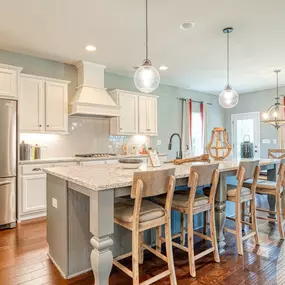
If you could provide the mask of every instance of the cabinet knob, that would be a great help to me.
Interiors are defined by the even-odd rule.
[[[49,125],[46,126],[49,127]]]
[[[119,129],[122,130],[122,128]]]
[[[42,127],[42,125],[39,125],[39,127]]]

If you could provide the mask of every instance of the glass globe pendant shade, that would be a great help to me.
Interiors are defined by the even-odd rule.
[[[150,93],[155,90],[158,86],[160,81],[160,77],[159,73],[155,67],[153,67],[150,60],[145,60],[140,68],[137,69],[134,76],[134,82],[137,89],[144,93]]]
[[[223,92],[220,93],[219,98],[219,104],[224,108],[232,108],[237,105],[239,98],[238,93],[234,90],[228,85]]]
[[[268,123],[275,127],[277,129],[285,124],[285,106],[281,104],[278,102],[271,106],[266,113],[263,113],[263,121],[264,123]]]

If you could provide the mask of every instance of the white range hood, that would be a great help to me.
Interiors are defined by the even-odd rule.
[[[115,103],[108,93],[104,87],[104,72],[105,66],[85,61],[80,61],[76,66],[78,69],[78,86],[76,90],[75,94],[71,101],[69,105],[69,116],[95,117],[120,117],[120,107],[117,105]]]

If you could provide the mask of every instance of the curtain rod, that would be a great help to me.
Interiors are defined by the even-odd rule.
[[[179,98],[179,97],[175,99],[177,99],[182,101],[186,101],[191,99],[192,100],[192,102],[197,103],[203,103],[203,101],[199,101],[193,100],[190,98],[190,99],[188,98],[181,98],[183,97]],[[212,105],[212,103],[206,102],[208,105]]]

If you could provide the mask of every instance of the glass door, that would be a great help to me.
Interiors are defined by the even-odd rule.
[[[260,112],[251,112],[253,113],[232,114],[231,118],[232,122],[232,134],[233,150],[233,154],[235,158],[240,159],[241,157],[241,146],[244,141],[248,141],[253,144],[253,152],[254,158],[260,158]]]

